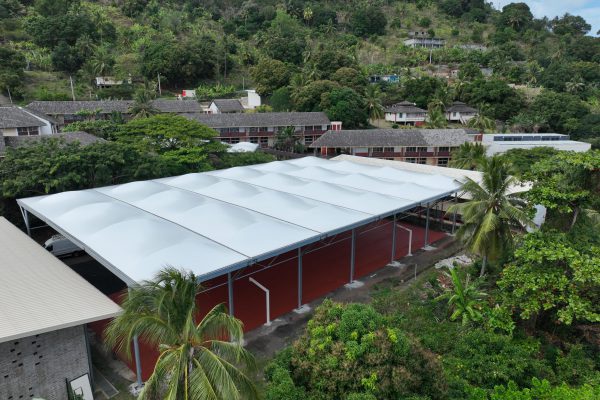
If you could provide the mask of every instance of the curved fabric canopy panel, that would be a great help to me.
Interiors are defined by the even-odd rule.
[[[129,284],[150,278],[166,264],[193,270],[203,281],[353,228],[446,196],[457,191],[461,184],[445,176],[409,172],[345,161],[336,161],[306,157],[297,160],[276,162],[125,184],[18,200],[19,205],[44,221],[84,249]]]

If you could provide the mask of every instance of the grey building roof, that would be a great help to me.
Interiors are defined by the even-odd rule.
[[[311,145],[310,148],[327,147],[337,148],[350,147],[371,147],[414,146],[455,147],[467,142],[474,141],[469,135],[477,132],[473,130],[461,129],[374,129],[370,130],[351,130],[329,131],[324,134]]]
[[[0,107],[0,128],[8,128],[31,127],[37,127],[44,126],[43,122],[19,108],[17,107]]]
[[[0,135],[0,156],[2,156],[6,148],[14,148],[45,139],[55,138],[59,138],[63,139],[67,142],[78,142],[85,146],[98,142],[105,142],[105,140],[103,139],[83,131],[77,131],[73,132],[67,132],[50,135],[26,136],[4,136]]]
[[[29,104],[27,108],[50,115],[71,115],[83,110],[93,112],[98,111],[102,114],[109,114],[113,112],[128,113],[131,106],[135,102],[131,100],[101,100],[99,101],[35,101]],[[152,102],[153,106],[161,112],[168,113],[188,113],[203,112],[199,102],[188,100],[173,100],[157,99]]]
[[[227,113],[244,112],[244,108],[239,99],[216,99],[212,101],[221,113]]]
[[[330,124],[330,121],[326,114],[319,112],[273,112],[271,113],[240,113],[218,114],[182,114],[188,118],[193,119],[212,128],[243,127],[264,127],[287,126],[324,125]]]
[[[427,111],[416,106],[415,104],[408,101],[402,101],[391,106],[385,109],[385,112],[390,113],[427,113]]]
[[[446,109],[446,112],[452,112],[471,113],[475,113],[479,112],[475,109],[464,103],[459,101],[454,101],[451,106]]]

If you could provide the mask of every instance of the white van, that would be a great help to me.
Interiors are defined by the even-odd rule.
[[[44,248],[50,252],[57,257],[62,257],[82,254],[83,250],[63,236],[59,234],[53,236],[44,243]]]

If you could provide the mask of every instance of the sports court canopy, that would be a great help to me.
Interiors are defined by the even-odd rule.
[[[191,270],[202,280],[207,280],[348,230],[447,196],[458,191],[461,184],[451,178],[439,175],[401,171],[390,167],[372,166],[346,161],[335,161],[307,157],[291,161],[283,161],[125,184],[101,188],[55,194],[18,200],[27,223],[30,212],[76,243],[128,284],[151,278],[166,264]]]

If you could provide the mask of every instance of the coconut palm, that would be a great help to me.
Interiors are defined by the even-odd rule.
[[[462,215],[463,224],[457,232],[458,238],[463,241],[470,251],[482,257],[481,277],[485,274],[486,264],[489,259],[495,259],[512,246],[515,232],[531,225],[531,221],[524,209],[526,202],[509,192],[510,188],[517,183],[516,179],[509,174],[509,166],[498,156],[483,159],[482,166],[483,176],[480,184],[469,178],[464,183],[462,189],[470,198],[468,202],[455,204],[448,209],[450,213],[456,212]]]
[[[378,86],[374,85],[369,85],[366,90],[365,95],[365,100],[367,107],[370,121],[374,122],[376,120],[382,119],[384,116],[384,109],[381,103],[381,91]]]
[[[93,73],[97,76],[105,76],[111,73],[115,63],[114,55],[104,46],[96,48],[93,55],[90,60],[90,65]]]
[[[124,311],[110,323],[106,330],[107,344],[128,357],[131,353],[131,342],[136,335],[160,352],[153,372],[140,394],[139,399],[203,400],[258,399],[256,390],[248,377],[239,369],[240,365],[254,367],[253,356],[243,348],[243,330],[241,322],[228,314],[224,305],[217,305],[200,320],[196,296],[201,288],[194,273],[181,271],[174,268],[167,268],[157,274],[154,280],[142,282],[139,286],[131,288],[121,304]]]
[[[467,142],[462,144],[459,148],[452,153],[452,158],[449,164],[449,166],[456,168],[472,170],[478,169],[481,165],[486,155],[485,147],[480,142]]]
[[[146,118],[158,113],[158,110],[153,106],[152,101],[154,98],[154,92],[147,87],[136,92],[134,96],[134,101],[132,105],[129,110],[133,117],[134,118]]]
[[[460,318],[463,325],[481,320],[482,316],[481,310],[482,306],[481,300],[488,294],[478,289],[478,285],[476,281],[471,281],[471,276],[467,274],[463,283],[456,266],[450,269],[450,272],[443,272],[452,281],[452,288],[447,289],[447,292],[436,298],[436,300],[442,300],[447,299],[449,308],[452,312],[450,320],[454,321]]]
[[[430,107],[428,111],[425,127],[427,128],[434,129],[442,129],[447,127],[448,123],[444,114],[440,109],[434,107]]]
[[[486,116],[482,113],[478,113],[472,118],[468,120],[467,125],[469,127],[477,129],[480,132],[491,131],[496,128],[496,123],[493,119]]]

